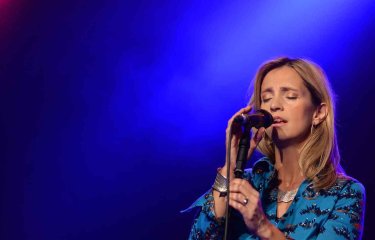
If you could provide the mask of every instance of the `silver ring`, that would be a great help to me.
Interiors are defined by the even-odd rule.
[[[249,201],[248,197],[247,199],[246,197],[243,201],[243,204],[246,205],[247,205],[247,204]]]

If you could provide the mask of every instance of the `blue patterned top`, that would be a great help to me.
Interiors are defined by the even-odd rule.
[[[362,184],[356,180],[349,177],[341,178],[330,188],[316,192],[312,187],[312,183],[306,180],[301,184],[295,197],[291,205],[281,218],[277,218],[277,184],[272,184],[274,178],[275,170],[268,158],[263,158],[256,162],[253,168],[246,170],[244,176],[260,194],[263,209],[269,221],[282,231],[288,239],[361,239],[363,229],[363,225],[365,204],[365,190]],[[210,190],[198,199],[187,209],[182,212],[185,212],[199,206],[199,212],[194,221],[190,234],[189,239],[222,239],[224,228],[224,218],[216,219],[214,211],[214,200],[212,194],[212,190]],[[236,210],[232,209],[230,222],[229,226],[230,230],[230,239],[260,239],[248,230],[245,225],[241,215]]]

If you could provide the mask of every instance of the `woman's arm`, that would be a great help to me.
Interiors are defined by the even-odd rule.
[[[190,208],[195,207],[201,207],[199,212],[195,219],[189,235],[189,240],[208,239],[222,239],[224,222],[224,218],[217,218],[213,209],[214,205],[213,193],[212,189],[198,199]]]
[[[242,114],[250,112],[253,106],[248,106],[243,108],[239,111],[233,115],[231,119],[229,119],[226,131],[226,159],[224,167],[219,170],[218,173],[226,177],[228,168],[227,163],[229,162],[227,158],[228,156],[228,146],[230,143],[230,154],[229,152],[230,159],[230,163],[229,178],[231,182],[234,178],[234,171],[236,163],[239,145],[239,142],[242,136],[242,129],[240,125],[233,124],[234,118]],[[220,192],[213,190],[214,206],[214,211],[217,218],[220,218],[224,216],[226,211],[226,197],[220,197]],[[258,144],[261,140],[265,132],[265,128],[260,128],[252,137],[250,143],[250,147],[247,156],[248,160],[255,150]]]
[[[223,236],[224,224],[224,220],[226,209],[226,197],[220,196],[220,192],[211,189],[204,197],[204,203],[200,205],[203,207],[194,221],[189,238],[190,239],[199,239],[203,238],[208,239],[221,239]],[[226,131],[226,144],[227,150],[230,142],[230,151],[229,149],[230,162],[229,178],[231,181],[234,177],[234,168],[236,163],[238,148],[238,144],[242,134],[241,126],[232,125],[234,118],[241,114],[250,112],[253,106],[247,106],[239,111],[228,121],[228,125]],[[250,148],[248,154],[249,159],[263,136],[265,129],[261,127],[252,138],[250,142]],[[219,170],[218,174],[226,177],[228,168],[227,163],[229,162],[227,158],[224,167]]]

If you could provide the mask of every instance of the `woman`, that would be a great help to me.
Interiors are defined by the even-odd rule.
[[[302,59],[279,58],[270,61],[261,66],[256,75],[254,89],[249,105],[238,112],[229,120],[227,131],[227,144],[231,141],[230,164],[229,205],[232,209],[230,216],[229,239],[360,239],[363,231],[365,192],[363,185],[356,180],[346,175],[340,165],[340,158],[335,134],[334,119],[334,103],[328,81],[320,67],[309,61]],[[189,239],[223,239],[226,204],[227,187],[225,178],[228,167],[226,163],[223,167],[219,168],[213,188],[196,201],[190,208],[200,207],[199,213],[194,221]],[[243,179],[234,178],[233,174],[238,148],[238,143],[242,133],[232,122],[235,116],[252,111],[252,106],[256,109],[263,109],[271,113],[274,119],[272,126],[266,129],[260,128],[251,139],[249,158],[256,147],[265,157],[256,162],[251,170],[246,170]]]

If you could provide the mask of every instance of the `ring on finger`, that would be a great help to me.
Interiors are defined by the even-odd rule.
[[[243,205],[247,205],[249,201],[248,197],[247,199],[246,197],[243,201]]]

